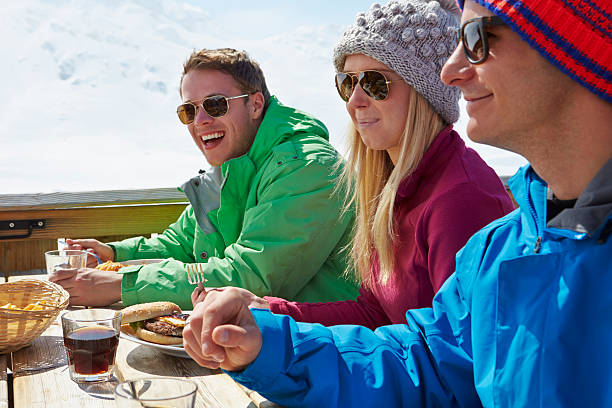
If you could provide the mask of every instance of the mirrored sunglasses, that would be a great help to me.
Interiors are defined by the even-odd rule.
[[[335,84],[340,97],[347,103],[352,94],[356,85],[358,83],[367,95],[375,100],[383,100],[389,95],[389,83],[402,80],[403,79],[389,80],[381,72],[372,70],[368,70],[360,72],[349,72],[337,73],[335,76]]]
[[[458,41],[462,43],[465,55],[469,62],[473,64],[480,64],[486,61],[489,54],[489,47],[487,35],[487,27],[492,26],[496,26],[507,25],[500,16],[486,16],[472,19],[465,21],[457,32]]]
[[[198,107],[203,108],[210,117],[219,118],[227,114],[229,107],[228,101],[235,99],[249,97],[249,93],[237,96],[231,97],[226,97],[222,95],[216,95],[206,98],[199,104],[195,104],[191,102],[186,102],[178,106],[177,111],[178,118],[184,124],[191,124],[195,119]]]

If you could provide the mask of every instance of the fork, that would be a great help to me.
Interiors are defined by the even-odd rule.
[[[201,263],[197,263],[195,264],[186,264],[185,267],[187,272],[188,278],[188,282],[191,284],[197,284],[199,289],[203,291],[203,283],[206,282],[204,275],[203,267]]]

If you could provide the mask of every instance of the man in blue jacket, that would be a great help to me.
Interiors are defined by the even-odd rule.
[[[211,293],[198,305],[184,334],[187,351],[201,365],[226,369],[238,382],[285,406],[423,406],[550,407],[561,406],[612,407],[612,198],[612,5],[609,0],[468,0],[464,3],[459,45],[446,64],[441,77],[448,84],[460,87],[467,102],[469,137],[476,141],[504,148],[525,156],[531,162],[514,176],[510,184],[520,208],[476,233],[457,255],[456,272],[438,292],[432,308],[407,311],[407,324],[382,327],[375,331],[353,326],[328,327],[294,322],[291,318],[252,308],[233,290]]]

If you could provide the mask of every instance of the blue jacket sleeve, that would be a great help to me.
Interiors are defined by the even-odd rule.
[[[317,406],[336,407],[413,406],[430,407],[481,406],[474,386],[470,330],[471,326],[469,309],[459,291],[454,274],[443,286],[434,300],[433,308],[408,311],[406,325],[384,326],[373,331],[361,326],[341,326],[325,327],[319,324],[297,323],[290,317],[259,310],[252,311],[263,334],[263,347],[257,359],[242,372],[228,373],[237,381],[275,402],[290,407],[310,407]]]

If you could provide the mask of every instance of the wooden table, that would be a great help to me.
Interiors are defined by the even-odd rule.
[[[7,355],[0,355],[0,408],[8,408],[8,395],[7,374]]]
[[[185,377],[196,381],[198,385],[196,407],[260,408],[270,408],[279,406],[266,400],[258,394],[239,385],[220,370],[211,370],[201,367],[190,359],[171,356],[164,354],[155,348],[139,344],[122,338],[118,346],[115,371],[116,380],[98,385],[84,385],[74,383],[69,377],[66,354],[64,350],[60,318],[28,347],[12,353],[12,406],[8,405],[8,398],[6,370],[7,355],[0,355],[0,408],[77,407],[114,407],[113,388],[119,382],[136,378],[160,376],[165,377]]]

